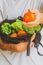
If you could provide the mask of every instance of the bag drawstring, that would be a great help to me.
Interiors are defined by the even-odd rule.
[[[43,54],[41,54],[38,50],[38,48],[39,46],[35,44],[34,46],[37,50],[38,55],[43,56]],[[41,45],[42,48],[43,46],[40,42],[39,44]]]

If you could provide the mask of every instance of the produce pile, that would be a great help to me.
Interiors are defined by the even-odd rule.
[[[30,11],[23,16],[25,17],[22,17],[20,16],[13,20],[4,20],[0,25],[0,37],[3,42],[6,42],[6,44],[17,44],[22,41],[26,41],[25,42],[27,41],[28,42],[27,51],[27,55],[31,54],[30,53],[30,41],[33,34],[36,33],[36,37],[35,38],[33,41],[35,43],[34,46],[37,50],[37,53],[41,56],[43,56],[43,55],[39,53],[38,49],[39,43],[43,48],[43,46],[40,42],[41,40],[41,36],[40,32],[43,27],[43,24],[38,24],[38,25],[33,27],[29,27],[23,24],[23,21],[27,23],[30,22],[35,21],[36,17],[35,13],[31,13]],[[30,18],[29,19],[29,17],[30,17]]]
[[[3,22],[3,25],[2,23],[0,31],[4,34],[9,35],[13,35],[14,34],[15,35],[17,33],[19,35],[23,33],[24,34],[29,33],[30,34],[34,34],[35,32],[39,32],[41,29],[41,25],[40,24],[36,26],[32,27],[28,27],[24,25],[23,25],[21,20],[17,19],[17,20],[10,24],[8,21]]]

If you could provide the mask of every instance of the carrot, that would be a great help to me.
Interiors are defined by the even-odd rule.
[[[13,33],[9,36],[12,37],[17,37],[17,34],[15,33]]]
[[[21,31],[18,31],[17,35],[19,36],[24,35],[26,35],[26,32],[23,30],[19,30]]]

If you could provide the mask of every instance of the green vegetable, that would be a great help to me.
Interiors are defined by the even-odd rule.
[[[10,24],[8,23],[3,23],[1,27],[2,31],[2,33],[4,33],[8,35],[12,32],[11,31]]]
[[[34,31],[39,32],[41,30],[41,26],[39,25],[36,26],[31,28],[32,27],[28,27],[24,25],[23,24],[23,28],[27,33],[32,34],[34,34],[36,32]]]
[[[38,32],[41,30],[41,26],[39,25],[38,25],[34,27],[34,29],[37,33]]]
[[[30,34],[34,34],[35,31],[34,28],[26,27],[28,26],[23,25],[23,29],[28,33]]]
[[[30,34],[34,34],[35,32],[34,28],[29,28],[29,32]]]
[[[16,32],[13,28],[11,31],[12,33],[16,33]]]
[[[17,31],[19,30],[23,30],[22,25],[22,21],[18,19],[17,18],[16,22],[12,23],[11,26],[13,28]]]
[[[2,24],[0,31],[1,32],[6,34],[9,35],[9,34],[18,32],[20,30],[24,30],[28,33],[30,34],[34,34],[36,32],[34,31],[39,32],[41,29],[41,25],[38,25],[31,28],[32,27],[28,27],[24,25],[23,25],[21,20],[17,19],[15,23],[14,21],[12,24],[7,23],[7,22]]]

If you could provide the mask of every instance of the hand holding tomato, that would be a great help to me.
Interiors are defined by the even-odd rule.
[[[32,12],[29,10],[28,11],[28,12],[24,14],[23,18],[24,22],[30,22],[35,21],[36,17],[36,14]]]

